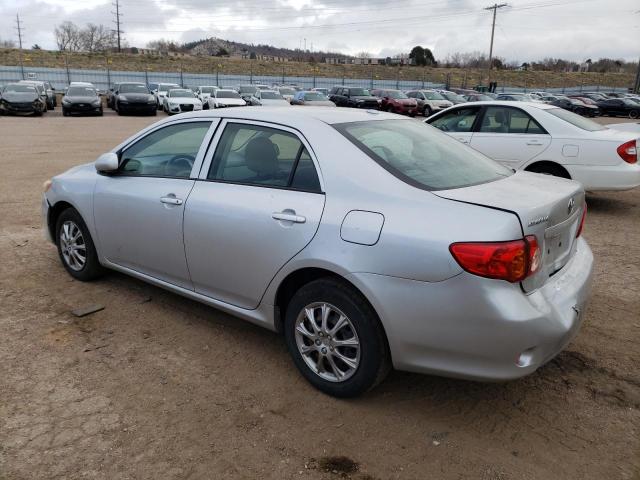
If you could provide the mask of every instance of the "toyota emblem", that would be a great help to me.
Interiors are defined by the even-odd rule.
[[[571,198],[568,203],[568,215],[569,213],[570,215],[574,208],[575,202],[574,198]]]

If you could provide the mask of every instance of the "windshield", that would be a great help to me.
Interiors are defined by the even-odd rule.
[[[283,99],[282,97],[279,93],[271,91],[262,91],[260,95],[261,99]]]
[[[436,92],[425,92],[425,95],[427,99],[432,100],[445,100],[445,99],[440,93]]]
[[[200,89],[201,93],[206,93],[210,94],[214,92],[215,90],[215,88],[211,87],[201,87]]]
[[[454,102],[466,102],[465,98],[457,94],[453,93],[444,93],[443,96],[447,99]]]
[[[10,84],[12,85],[7,85],[4,90],[6,92],[17,92],[24,93],[28,92],[32,93],[36,93],[36,89],[34,86],[26,84]]]
[[[304,94],[304,100],[307,101],[324,101],[328,100],[326,96],[320,93],[316,92],[309,92]]]
[[[402,92],[394,90],[389,90],[391,91],[386,91],[384,96],[386,96],[393,99],[404,99],[408,98],[407,95]]]
[[[158,89],[158,91],[162,92],[166,92],[171,89],[176,88],[180,88],[180,86],[176,84],[159,84]]]
[[[257,92],[258,88],[254,86],[240,86],[239,89],[239,91],[241,94],[246,93],[250,94],[254,94]]]
[[[395,176],[411,185],[428,190],[439,190],[457,188],[494,181],[512,174],[511,170],[502,166],[478,152],[462,145],[456,140],[428,125],[410,120],[380,120],[337,124],[335,128],[370,157]]]
[[[190,90],[186,89],[173,89],[169,91],[168,96],[171,97],[194,97],[194,93]]]
[[[149,94],[149,90],[148,89],[145,85],[137,84],[121,84],[119,88],[119,92],[122,93],[132,93]]]
[[[593,121],[576,114],[567,110],[559,108],[552,108],[544,110],[544,111],[561,119],[566,121],[574,126],[587,131],[599,131],[607,128]]]
[[[293,89],[289,88],[280,88],[279,90],[280,94],[285,95],[293,95],[297,92]]]
[[[240,98],[240,96],[237,92],[229,90],[220,90],[215,93],[216,97],[219,98]]]
[[[366,89],[358,88],[353,88],[349,89],[350,96],[370,96],[370,92]]]
[[[625,99],[622,99],[622,102],[627,105],[631,106],[635,106],[636,104],[631,100],[627,98],[623,98]]]
[[[70,87],[67,92],[67,96],[95,96],[97,95],[96,90],[90,87]]]

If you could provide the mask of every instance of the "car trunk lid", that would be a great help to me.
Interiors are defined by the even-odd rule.
[[[579,183],[551,176],[520,171],[509,177],[493,182],[457,189],[433,192],[440,197],[512,212],[519,218],[524,236],[535,235],[541,250],[542,257],[540,270],[520,283],[526,292],[536,290],[569,262],[576,249],[576,236],[585,206],[585,195],[583,189]]]

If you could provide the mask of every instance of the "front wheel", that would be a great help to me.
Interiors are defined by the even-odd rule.
[[[326,394],[338,397],[354,397],[371,389],[384,379],[390,368],[390,357],[385,336],[376,313],[360,293],[349,284],[330,278],[323,278],[309,283],[301,288],[290,301],[286,311],[285,326],[285,337],[287,346],[297,368],[311,384]]]
[[[56,240],[59,256],[64,267],[71,276],[82,281],[89,281],[97,278],[104,273],[104,268],[100,265],[95,247],[88,229],[80,214],[73,208],[68,208],[61,213],[57,220],[55,230]]]

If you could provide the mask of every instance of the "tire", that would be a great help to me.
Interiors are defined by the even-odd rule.
[[[385,378],[390,369],[390,357],[385,336],[376,313],[360,293],[347,283],[328,277],[310,282],[299,289],[292,298],[287,307],[284,326],[286,343],[295,365],[301,373],[314,387],[327,394],[335,397],[346,398],[360,395],[376,386]],[[311,310],[316,320],[322,313],[324,308],[328,308],[330,313],[323,331],[321,323],[316,323],[317,335],[304,311]],[[358,347],[334,344],[341,341],[355,341]],[[332,332],[342,315],[346,318],[343,326]],[[303,334],[297,326],[302,322],[308,334]],[[300,349],[308,349],[309,355],[303,355]],[[314,365],[320,365],[321,371],[316,370]],[[349,361],[351,365],[342,361],[340,357]]]
[[[69,117],[69,112],[65,109],[63,108],[62,110],[63,116],[67,117],[68,115]]]
[[[100,265],[95,247],[88,229],[80,214],[73,208],[68,208],[61,213],[56,222],[55,231],[55,238],[59,256],[64,267],[71,276],[76,279],[82,281],[90,281],[102,276],[106,270]],[[81,235],[72,242],[64,243],[63,236],[68,239],[79,231]],[[81,261],[82,251],[85,251],[84,262]]]
[[[526,171],[548,175],[564,178],[570,179],[571,178],[567,171],[562,167],[558,165],[551,163],[537,163],[539,164],[534,164],[526,168]]]
[[[98,116],[103,116],[104,113],[102,108],[101,108],[98,114]]]
[[[123,114],[122,110],[119,108],[117,103],[115,103],[114,106],[114,108],[118,116],[122,116]]]
[[[631,110],[629,113],[629,118],[634,119],[640,118],[639,117],[640,115],[640,111],[638,110]]]
[[[151,114],[153,116],[157,116],[157,109],[154,109]]]
[[[425,105],[424,109],[423,110],[423,116],[426,118],[432,115],[432,110],[429,105]]]

